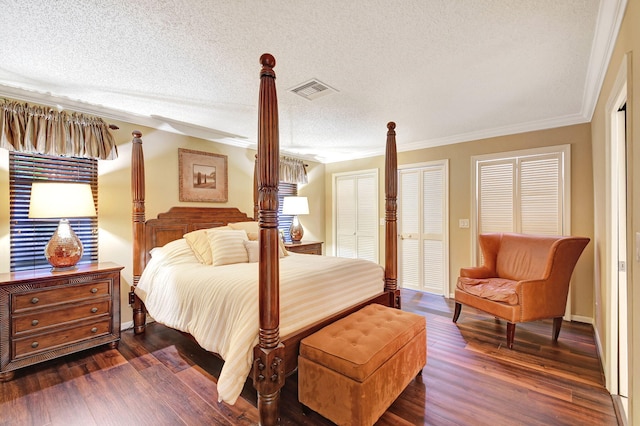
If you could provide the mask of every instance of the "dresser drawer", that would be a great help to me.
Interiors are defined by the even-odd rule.
[[[97,300],[91,303],[49,311],[34,311],[27,314],[12,317],[12,337],[27,332],[38,331],[48,327],[79,320],[87,318],[95,318],[106,314],[110,314],[110,299]]]
[[[108,334],[111,332],[111,319],[107,317],[101,320],[87,323],[74,327],[43,334],[23,338],[13,339],[13,344],[12,359],[15,359],[54,349],[60,346],[67,346],[73,343]]]
[[[46,307],[79,300],[104,296],[110,293],[110,280],[103,280],[72,286],[67,286],[60,288],[51,288],[33,291],[26,293],[12,295],[11,311],[14,313],[30,309]]]

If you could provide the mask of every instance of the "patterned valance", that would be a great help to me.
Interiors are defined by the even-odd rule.
[[[63,111],[58,111],[50,107],[36,106],[4,99],[0,101],[0,147],[13,151],[49,155],[66,156],[101,159],[117,159],[117,149],[114,137],[110,132],[109,127],[101,118]]]
[[[286,157],[280,157],[279,176],[280,182],[300,184],[301,183],[305,184],[308,183],[308,179],[304,162],[297,159]]]

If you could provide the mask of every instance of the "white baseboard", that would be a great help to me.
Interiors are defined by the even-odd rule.
[[[129,322],[121,323],[121,328],[120,326],[121,331],[123,331],[132,328],[134,324],[133,321],[127,321]]]
[[[593,318],[589,317],[573,315],[572,314],[571,319],[572,321],[590,324],[594,326],[594,322]]]

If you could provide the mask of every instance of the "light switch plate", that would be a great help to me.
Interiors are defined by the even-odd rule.
[[[459,219],[459,228],[469,228],[469,219]]]

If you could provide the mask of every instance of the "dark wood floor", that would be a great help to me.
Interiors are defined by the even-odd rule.
[[[518,325],[514,350],[509,350],[504,347],[505,324],[469,308],[464,308],[457,326],[452,323],[452,302],[444,298],[403,290],[403,309],[424,315],[427,319],[427,363],[422,377],[411,383],[376,425],[617,425],[612,400],[603,385],[604,381],[591,326],[578,323],[564,323],[558,344],[551,343],[551,323],[547,321]],[[252,425],[257,423],[256,396],[250,384],[246,385],[242,396],[234,406],[217,403],[216,380],[222,364],[219,360],[203,351],[189,339],[158,324],[152,324],[144,336],[134,336],[130,330],[124,332],[118,350],[94,349],[18,371],[14,380],[0,385],[0,425]],[[283,425],[327,425],[332,424],[314,413],[304,417],[296,396],[297,376],[288,377],[282,396],[281,413]]]

